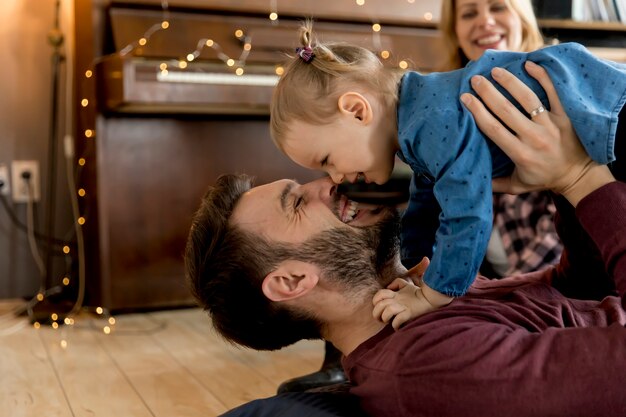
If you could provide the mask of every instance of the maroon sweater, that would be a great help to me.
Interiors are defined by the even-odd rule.
[[[553,287],[553,282],[567,285],[568,279],[579,279],[581,270],[587,274],[584,278],[592,286],[594,278],[583,258],[564,260],[560,266],[539,272],[498,280],[479,277],[465,296],[455,299],[450,305],[411,321],[396,332],[389,326],[362,344],[344,359],[344,368],[355,387],[350,391],[360,398],[363,409],[371,416],[409,417],[426,416],[468,416],[472,417],[505,416],[585,416],[626,416],[626,312],[626,212],[626,183],[612,183],[597,190],[579,203],[576,213],[580,222],[599,248],[609,276],[613,278],[619,296],[609,296],[600,301],[568,299]],[[573,243],[565,242],[573,254],[584,248],[584,242]],[[598,270],[598,276],[606,273]]]

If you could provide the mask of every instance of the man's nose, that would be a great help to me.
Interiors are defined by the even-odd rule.
[[[304,192],[309,195],[309,199],[318,199],[327,204],[332,203],[337,187],[337,185],[332,181],[330,177],[324,177],[308,183],[302,186],[304,188]]]

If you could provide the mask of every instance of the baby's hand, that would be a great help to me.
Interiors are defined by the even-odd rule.
[[[392,327],[396,330],[400,328],[403,324],[430,311],[434,311],[436,308],[428,302],[422,293],[421,288],[403,278],[397,278],[386,289],[382,289],[377,292],[373,299],[374,308],[373,313],[374,318],[378,319],[385,323],[391,321]]]

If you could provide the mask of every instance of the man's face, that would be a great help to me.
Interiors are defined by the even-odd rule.
[[[347,230],[351,228],[373,225],[389,214],[383,209],[370,207],[366,208],[337,194],[335,185],[328,177],[302,185],[290,180],[282,180],[256,187],[245,193],[238,202],[231,218],[231,223],[249,232],[258,234],[272,241],[287,243],[302,243],[321,232],[335,228]]]
[[[394,266],[392,261],[398,253],[399,220],[396,210],[361,206],[336,193],[336,186],[326,177],[301,186],[293,181],[284,180],[257,187],[244,194],[236,205],[231,218],[232,224],[249,232],[257,233],[276,243],[294,244],[294,258],[319,265],[326,274],[356,284],[363,280],[377,276],[384,281],[389,280],[385,268]]]

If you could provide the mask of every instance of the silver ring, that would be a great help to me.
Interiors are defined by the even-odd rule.
[[[534,109],[530,112],[530,117],[532,118],[547,110],[546,109],[543,105],[540,105],[540,106]]]

